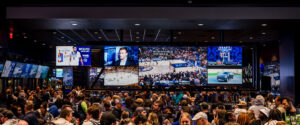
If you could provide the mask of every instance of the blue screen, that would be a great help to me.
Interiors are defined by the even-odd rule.
[[[208,65],[209,66],[242,66],[242,47],[223,46],[222,46],[214,46],[212,47],[208,47],[207,55]]]
[[[35,78],[38,68],[38,65],[32,65],[32,67],[29,73],[28,78]]]
[[[47,77],[48,72],[49,68],[48,66],[42,66],[42,71],[41,78],[43,78],[43,79]]]
[[[25,65],[25,63],[21,63],[17,62],[13,72],[13,76],[11,77],[16,78],[20,78]]]
[[[32,67],[32,64],[25,64],[25,65],[22,72],[21,77],[22,78],[28,78],[30,72]]]
[[[5,63],[2,74],[1,73],[1,77],[12,77],[13,73],[16,63],[17,62],[7,60]]]
[[[126,48],[127,50],[127,60],[125,66],[131,66],[138,65],[138,47],[136,46],[132,47],[128,46],[107,46],[105,47],[104,48],[104,60],[105,66],[120,66],[120,49],[122,48]]]

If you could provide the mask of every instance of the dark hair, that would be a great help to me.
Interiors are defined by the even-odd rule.
[[[282,116],[281,112],[277,109],[271,109],[269,113],[269,118],[270,120],[274,120],[281,121],[282,120]]]
[[[128,51],[126,47],[122,47],[122,49],[121,47],[119,51],[123,50],[127,51],[125,52],[128,53]]]
[[[279,102],[282,103],[283,99],[281,96],[278,96],[276,97]]]
[[[67,109],[65,108],[70,107],[72,109],[71,105],[65,104],[63,105],[62,106],[62,110]]]
[[[151,107],[152,103],[153,102],[149,99],[145,99],[144,106],[145,107]]]
[[[43,108],[47,109],[47,107],[48,103],[44,101],[44,103],[43,101],[41,105],[43,105]]]
[[[93,106],[89,107],[87,111],[88,113],[88,114],[92,115],[92,118],[97,119],[95,120],[99,119],[99,113],[100,115],[99,108],[96,106]]]
[[[207,110],[208,109],[208,105],[206,104],[202,104],[201,107],[203,111],[203,109]]]
[[[155,101],[155,103],[157,103],[160,108],[163,108],[163,102],[161,101]]]
[[[137,124],[140,122],[145,123],[147,120],[146,116],[142,115],[138,115],[134,120],[134,123]]]
[[[71,112],[72,114],[72,111],[65,109],[63,110],[62,110],[60,114],[60,118],[65,118],[70,115]]]
[[[26,103],[25,105],[25,109],[28,111],[30,111],[34,109],[34,105],[31,103]]]
[[[128,108],[132,106],[134,102],[134,100],[130,97],[126,97],[125,102],[126,107]]]
[[[109,107],[111,106],[109,101],[104,101],[104,107],[110,108]]]
[[[8,118],[9,119],[13,118],[14,114],[11,110],[5,110],[2,112],[0,112],[4,115],[3,116]]]

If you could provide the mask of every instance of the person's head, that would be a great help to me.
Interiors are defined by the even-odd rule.
[[[283,121],[280,121],[275,124],[277,125],[287,125],[289,124]]]
[[[17,125],[30,125],[24,120],[20,120]]]
[[[117,120],[116,116],[111,113],[113,112],[106,112],[102,114],[101,119],[100,121],[101,125],[114,125]]]
[[[132,106],[134,102],[134,101],[129,95],[127,98],[126,96],[125,103],[126,107],[128,108],[132,107]]]
[[[60,118],[63,118],[70,122],[71,121],[73,116],[72,115],[72,111],[65,109],[63,110],[62,110],[60,114]]]
[[[25,109],[25,113],[32,112],[34,109],[34,104],[30,102],[28,102],[25,104],[25,108],[23,109]]]
[[[22,113],[22,109],[19,105],[17,108],[17,114],[19,117]]]
[[[208,110],[208,104],[206,102],[202,102],[204,103],[201,103],[201,110],[203,111],[204,110]]]
[[[135,111],[135,112],[136,117],[138,115],[142,115],[146,116],[147,114],[146,109],[145,111],[144,107],[137,107]]]
[[[123,111],[121,115],[121,119],[125,119],[129,118],[129,112],[125,111]]]
[[[104,106],[105,110],[109,110],[111,106],[110,102],[106,100],[105,102],[104,100]]]
[[[115,104],[115,108],[117,109],[121,109],[123,105],[122,104],[122,100],[120,99],[116,99],[114,100]]]
[[[125,60],[123,59],[127,58],[128,52],[126,47],[122,47],[124,48],[120,48],[119,55],[121,60]]]
[[[187,113],[182,113],[179,120],[180,124],[181,125],[192,125],[193,124],[191,116]]]
[[[100,119],[99,118],[99,116],[100,112],[98,111],[100,111],[98,107],[96,106],[92,106],[88,108],[87,113],[90,117],[91,118],[95,119],[96,120]]]
[[[135,103],[136,102],[138,106],[143,106],[144,102],[142,98],[140,98],[136,99]]]
[[[75,46],[73,46],[73,52],[76,52],[77,51],[77,47]]]
[[[231,122],[237,121],[236,120],[236,116],[235,118],[234,112],[229,112],[231,111],[227,112],[225,118],[226,116],[226,121]]]
[[[244,101],[240,101],[241,102],[237,105],[239,108],[246,109],[247,107],[247,103]]]
[[[198,113],[194,116],[192,120],[195,121],[196,121],[196,125],[207,125],[208,124],[207,115],[207,114],[203,112],[200,112]]]
[[[62,110],[66,109],[71,111],[72,113],[73,111],[73,110],[71,106],[72,105],[65,104],[63,105],[62,106]]]
[[[275,99],[275,105],[278,106],[281,104],[282,104],[282,97],[281,96],[277,96]]]
[[[158,117],[156,113],[149,113],[148,120],[148,122],[152,122],[154,124],[158,124],[159,122],[159,121]]]
[[[283,104],[285,109],[288,109],[290,106],[291,99],[287,98],[285,98],[282,100],[282,104]]]
[[[240,113],[238,116],[237,123],[239,123],[241,125],[248,125],[249,123],[249,117],[247,113]]]
[[[144,125],[145,124],[147,120],[146,116],[142,115],[140,115],[136,116],[136,118],[134,120],[135,125]]]
[[[12,111],[10,110],[5,110],[1,112],[3,115],[3,117],[1,117],[1,122],[3,123],[9,119],[12,119],[14,115]]]
[[[152,107],[153,109],[153,111],[160,111],[163,106],[163,105],[161,101],[157,101],[155,102],[154,102]]]
[[[265,100],[263,96],[261,95],[257,95],[255,99],[255,105],[264,105],[265,104]]]
[[[47,102],[43,102],[40,106],[40,110],[42,114],[45,114],[47,111],[47,105],[48,103]]]
[[[280,111],[277,109],[271,109],[269,113],[269,118],[270,120],[274,120],[281,121],[282,120],[282,116]]]

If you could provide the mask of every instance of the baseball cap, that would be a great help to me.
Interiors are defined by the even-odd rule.
[[[196,120],[203,119],[207,119],[207,114],[203,112],[199,112],[191,119],[195,121]]]
[[[240,101],[240,103],[236,105],[241,106],[246,106],[248,104],[244,101]]]
[[[265,107],[265,108],[260,109],[259,111],[268,117],[269,117],[269,115],[270,109]]]

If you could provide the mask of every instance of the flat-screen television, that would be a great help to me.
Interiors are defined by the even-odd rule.
[[[67,67],[63,68],[63,86],[73,86],[73,71],[72,67]]]
[[[20,78],[23,70],[24,69],[26,64],[24,63],[16,62],[16,65],[13,72],[13,76],[11,77],[16,78]]]
[[[32,66],[28,76],[28,78],[36,78],[36,76],[39,65],[32,64]]]
[[[104,82],[104,72],[101,74],[99,78],[96,82],[95,81],[96,79],[99,74],[103,69],[99,67],[91,67],[89,70],[89,80],[90,86],[88,86],[92,89],[97,89],[101,87],[101,86],[100,84]],[[93,86],[91,85],[95,82],[95,84]]]
[[[61,68],[57,68],[56,71],[56,77],[61,78],[63,77],[63,69]]]
[[[91,47],[89,46],[56,46],[56,66],[90,66],[91,64]]]
[[[242,84],[242,69],[208,69],[208,84]]]
[[[198,86],[207,85],[207,47],[141,47],[139,51],[139,85],[167,86],[178,85],[192,85]]]
[[[5,63],[2,74],[1,73],[1,77],[12,77],[13,73],[16,63],[17,62],[7,60]]]
[[[32,68],[32,64],[25,64],[25,65],[22,72],[21,77],[22,78],[29,78],[29,74]]]
[[[42,68],[43,66],[42,65],[38,65],[38,67],[35,78],[41,78],[42,72]]]
[[[138,66],[108,66],[106,67],[105,68],[104,81],[104,85],[107,86],[126,86],[137,85],[138,81]]]
[[[42,73],[40,78],[45,79],[47,77],[49,68],[48,66],[42,66]]]
[[[208,66],[242,66],[242,47],[234,46],[212,46],[207,48],[207,54]]]
[[[107,66],[137,66],[138,64],[138,47],[136,46],[105,46],[104,49],[104,65]]]
[[[4,65],[5,64],[0,64],[0,73],[2,73]]]

